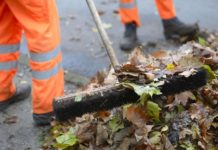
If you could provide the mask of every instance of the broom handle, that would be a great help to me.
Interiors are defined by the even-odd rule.
[[[105,48],[106,48],[107,53],[110,59],[111,64],[115,70],[115,67],[119,65],[118,60],[116,56],[110,40],[106,32],[103,27],[102,22],[96,8],[94,3],[93,0],[86,0],[88,6],[94,20],[96,25],[101,38]]]

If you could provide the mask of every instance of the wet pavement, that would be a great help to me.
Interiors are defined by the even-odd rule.
[[[66,0],[64,1],[58,1],[59,8],[59,12],[61,17],[62,35],[62,46],[64,53],[64,67],[80,74],[89,77],[94,75],[96,71],[105,68],[107,68],[110,63],[105,50],[98,34],[91,31],[95,25],[90,14],[87,6],[85,1],[77,1]],[[215,20],[218,20],[217,8],[218,1],[214,0],[208,1],[199,0],[191,1],[185,0],[183,1],[175,0],[175,3],[177,10],[178,17],[183,21],[189,23],[193,23],[198,22],[201,28],[207,29],[211,31],[218,29],[218,22]],[[154,1],[148,0],[138,0],[138,4],[139,8],[142,26],[138,29],[139,37],[144,44],[148,42],[153,42],[160,43],[158,47],[153,49],[174,49],[178,47],[174,45],[173,46],[165,41],[163,34],[162,35],[163,30],[160,18],[156,9]],[[120,62],[124,62],[128,57],[128,53],[124,52],[119,49],[119,44],[120,40],[123,35],[124,26],[120,23],[120,19],[118,15],[113,12],[118,9],[118,5],[117,0],[96,0],[97,10],[104,13],[101,17],[104,23],[113,25],[111,29],[107,29],[108,34],[112,42],[118,58]]]
[[[57,0],[61,23],[63,59],[63,64],[65,69],[87,77],[93,76],[98,70],[107,69],[110,63],[105,50],[99,37],[98,33],[92,31],[92,28],[96,26],[94,24],[85,1],[77,0]],[[45,128],[35,128],[32,122],[31,109],[31,98],[12,106],[4,112],[0,112],[0,150],[22,150],[39,149],[40,142],[40,138]],[[142,51],[147,52],[152,50],[167,49],[172,50],[178,48],[178,45],[173,44],[166,41],[165,40],[162,33],[163,31],[161,22],[156,9],[154,1],[144,0],[138,0],[140,14],[142,25],[139,29],[139,37],[144,44],[149,43],[147,42],[158,43],[153,47],[147,47]],[[201,28],[211,31],[218,30],[218,15],[217,11],[218,1],[214,0],[207,1],[203,0],[197,0],[193,1],[187,0],[179,1],[181,0],[175,0],[175,3],[178,15],[180,19],[188,23],[198,22]],[[123,27],[119,21],[119,17],[115,12],[118,8],[118,0],[95,0],[98,10],[103,13],[102,18],[103,22],[112,26],[111,28],[106,30],[107,31],[112,42],[118,58],[121,63],[127,60],[129,53],[121,51],[119,48],[119,42],[123,34]],[[18,75],[16,81],[26,80],[31,83],[30,72],[22,68]],[[24,54],[26,51],[25,39],[21,48]],[[9,123],[4,120],[6,120],[15,117],[15,123]],[[69,85],[66,88],[74,91],[76,87]]]

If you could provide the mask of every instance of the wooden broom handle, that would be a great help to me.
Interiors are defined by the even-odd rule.
[[[99,31],[100,36],[105,48],[106,48],[107,53],[110,59],[111,64],[114,69],[115,69],[115,67],[119,65],[118,60],[116,56],[110,40],[107,33],[106,32],[102,24],[102,22],[98,13],[95,5],[93,1],[94,0],[86,0],[88,6],[94,20],[97,27],[98,33]]]

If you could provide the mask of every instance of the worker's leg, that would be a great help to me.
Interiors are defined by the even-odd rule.
[[[24,99],[29,96],[30,92],[30,88],[31,87],[26,84],[18,84],[15,86],[14,82],[13,84],[13,79],[16,73],[19,54],[20,41],[21,37],[21,26],[17,20],[12,13],[5,1],[0,1],[0,111],[7,108],[11,103],[17,102]]]
[[[7,0],[7,2],[22,25],[24,29],[27,40],[31,58],[30,64],[32,71],[33,97],[33,117],[37,124],[47,124],[49,117],[53,110],[52,103],[55,97],[60,96],[64,94],[64,84],[62,62],[62,56],[60,46],[60,34],[59,21],[55,0],[16,0],[18,1],[11,0]]]
[[[2,101],[6,100],[12,96],[15,92],[15,86],[13,83],[13,78],[16,73],[17,68],[17,64],[19,52],[18,53],[19,49],[21,35],[21,31],[20,26],[16,19],[14,17],[7,5],[4,1],[0,1],[0,101]]]
[[[159,14],[163,22],[164,32],[165,37],[168,39],[179,40],[183,39],[184,41],[184,42],[188,40],[192,40],[198,31],[198,27],[196,24],[190,25],[185,24],[178,19],[176,15],[176,11],[173,2],[173,0],[155,0]]]
[[[161,18],[162,19],[171,19],[176,17],[176,13],[175,8],[173,2],[173,0],[155,0],[158,11]]]
[[[125,24],[131,23],[133,22],[138,26],[140,26],[140,20],[138,10],[137,4],[136,0],[120,0],[120,9],[119,11],[122,23]]]
[[[120,44],[120,48],[123,50],[130,50],[134,48],[138,43],[137,38],[137,27],[141,26],[140,25],[140,20],[136,0],[120,0],[120,9],[119,11],[122,23],[125,25],[125,30],[123,38]]]

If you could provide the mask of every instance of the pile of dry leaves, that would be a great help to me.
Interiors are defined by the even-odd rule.
[[[97,112],[92,114],[87,114],[64,123],[53,122],[49,135],[44,141],[43,149],[56,149],[101,150],[126,150],[130,149],[143,150],[174,150],[172,149],[196,150],[200,149],[205,150],[213,150],[218,149],[218,67],[218,54],[216,46],[211,48],[205,46],[210,44],[202,39],[198,39],[200,44],[194,43],[188,43],[176,52],[164,52],[166,51],[155,52],[150,55],[145,57],[142,53],[139,48],[134,51],[130,57],[129,61],[121,66],[115,74],[112,69],[107,75],[99,73],[85,89],[91,89],[118,82],[117,79],[132,88],[140,97],[138,103],[126,105],[110,111]],[[166,78],[170,75],[179,74],[187,77],[195,73],[197,68],[204,68],[208,73],[208,81],[207,85],[197,90],[183,92],[179,94],[168,96],[163,96],[156,98],[152,96],[161,94],[158,85],[163,84],[162,78]],[[218,39],[214,39],[208,42],[213,42]]]

